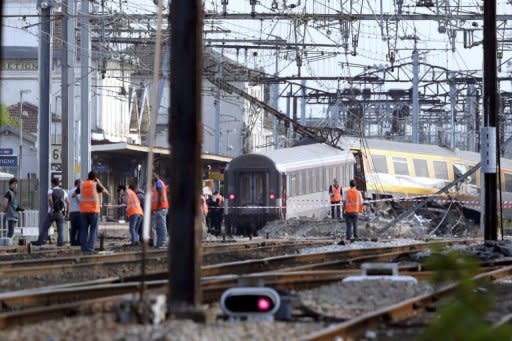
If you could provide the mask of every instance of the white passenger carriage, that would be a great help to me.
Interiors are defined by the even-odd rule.
[[[232,160],[226,169],[224,187],[226,200],[225,213],[225,224],[228,232],[251,233],[263,226],[267,221],[280,218],[287,219],[295,217],[321,217],[326,216],[329,209],[329,196],[327,190],[333,179],[337,178],[342,186],[346,186],[354,176],[355,157],[349,150],[345,151],[318,143],[260,153],[254,153],[241,156]]]

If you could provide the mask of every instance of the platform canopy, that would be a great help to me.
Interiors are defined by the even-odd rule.
[[[15,176],[9,173],[1,172],[0,173],[0,180],[8,180],[14,177]]]

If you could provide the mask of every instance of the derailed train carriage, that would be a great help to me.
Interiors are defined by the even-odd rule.
[[[324,204],[328,198],[327,189],[335,177],[342,185],[348,184],[357,170],[356,156],[349,150],[344,151],[324,144],[318,143],[260,153],[253,153],[240,156],[232,160],[227,167],[224,174],[225,210],[225,225],[227,233],[251,234],[261,227],[268,221],[280,218],[287,219],[300,216],[304,217],[323,216],[327,215],[329,207]]]

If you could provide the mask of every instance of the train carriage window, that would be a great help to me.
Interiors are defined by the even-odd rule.
[[[296,172],[291,172],[289,175],[289,185],[288,196],[291,197],[296,195],[297,181],[297,176]]]
[[[388,173],[388,169],[387,165],[386,156],[382,155],[372,155],[372,158],[373,168],[376,173]]]
[[[301,195],[303,195],[307,193],[307,189],[308,179],[307,172],[308,171],[304,170],[302,171],[301,172],[302,176],[301,191]]]
[[[512,192],[512,174],[508,173],[505,173],[504,176],[505,184],[504,188],[505,192]]]
[[[440,179],[448,180],[449,179],[448,172],[447,163],[444,161],[433,161],[434,172],[435,174],[435,178]]]
[[[325,168],[321,168],[321,183],[320,181],[321,190],[322,190],[328,187],[327,185],[326,176],[326,170]]]
[[[317,192],[319,191],[320,173],[320,169],[318,168],[314,168],[316,169],[313,169],[314,176],[313,187],[313,192]]]
[[[477,178],[481,177],[480,176],[480,171],[478,170],[470,176],[470,180],[469,183],[473,185],[477,185]],[[473,168],[475,166],[473,165],[467,165],[467,169],[469,170]]]
[[[395,175],[409,175],[408,162],[406,158],[397,157],[393,157],[392,159]]]
[[[429,177],[428,167],[427,162],[426,160],[418,159],[413,159],[414,168],[415,174],[417,177]]]

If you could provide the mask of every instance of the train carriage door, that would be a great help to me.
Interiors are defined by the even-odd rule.
[[[356,187],[359,191],[366,192],[366,181],[365,176],[363,156],[361,151],[359,150],[352,150],[356,163],[354,165],[354,178],[356,182]]]
[[[266,204],[267,180],[265,172],[245,172],[240,174],[239,180],[240,196],[240,202],[241,206],[257,205],[262,206]]]

